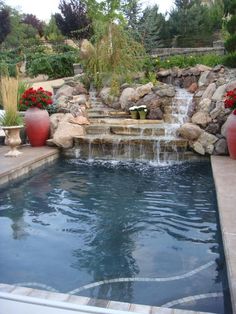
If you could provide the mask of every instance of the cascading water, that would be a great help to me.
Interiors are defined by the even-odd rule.
[[[167,114],[169,123],[160,123],[160,121],[141,121],[129,119],[107,118],[102,115],[103,110],[108,110],[96,96],[96,92],[93,90],[90,91],[90,100],[93,113],[99,109],[101,113],[101,118],[92,116],[90,118],[91,125],[87,129],[87,134],[82,137],[75,138],[75,148],[80,158],[92,160],[94,159],[113,160],[152,161],[159,164],[176,162],[186,159],[185,154],[187,146],[187,141],[176,136],[176,131],[183,123],[187,121],[187,114],[192,101],[192,95],[183,89],[177,88],[176,95],[173,100],[171,111]]]

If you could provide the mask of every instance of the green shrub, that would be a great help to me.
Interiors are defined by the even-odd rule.
[[[231,16],[230,20],[227,22],[226,27],[227,29],[230,34],[234,34],[236,30],[236,15],[232,15],[234,16]]]
[[[226,40],[225,45],[225,47],[228,52],[235,52],[236,50],[236,34],[231,36]]]
[[[236,52],[230,54],[228,54],[224,57],[223,62],[224,65],[232,68],[236,68]]]
[[[33,59],[28,65],[28,71],[29,75],[34,76],[36,76],[40,74],[44,74],[49,76],[49,78],[58,78],[63,77],[70,76],[74,75],[73,64],[77,62],[77,57],[75,54],[71,53],[63,53],[65,54],[53,55],[41,55],[40,57],[34,58]]]
[[[159,68],[164,68],[166,69],[174,67],[185,68],[194,66],[198,64],[202,64],[213,67],[214,66],[223,62],[223,56],[221,56],[214,54],[210,54],[206,55],[191,55],[193,56],[180,55],[172,56],[164,60],[156,59],[156,66]]]

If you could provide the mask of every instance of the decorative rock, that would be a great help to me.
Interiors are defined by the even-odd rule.
[[[234,81],[233,81],[227,84],[226,89],[226,91],[232,90],[236,88],[236,80]]]
[[[216,155],[228,155],[228,149],[227,142],[225,138],[220,138],[215,144],[214,150],[213,154]]]
[[[208,125],[205,130],[207,132],[214,135],[218,134],[220,130],[220,125],[217,123],[212,123],[208,124]]]
[[[195,68],[200,72],[210,71],[212,68],[204,65],[202,64],[198,64],[198,66],[197,64]]]
[[[224,102],[222,101],[217,101],[216,104],[215,108],[210,112],[210,115],[212,119],[216,119],[219,115],[223,113],[223,115],[225,111],[224,106]]]
[[[156,89],[155,92],[155,94],[161,97],[174,97],[175,95],[175,88],[173,86],[167,85],[165,86],[167,87],[161,87],[160,89]]]
[[[197,141],[195,142],[190,146],[194,149],[195,153],[196,152],[201,155],[205,155],[205,150],[201,143]]]
[[[178,132],[179,136],[183,137],[185,139],[192,141],[197,140],[202,133],[203,131],[200,127],[194,124],[190,123],[186,123],[180,127],[177,132]]]
[[[204,148],[206,153],[211,154],[212,154],[214,149],[214,145],[213,145],[218,139],[217,137],[213,135],[206,132],[203,132],[198,139],[198,141]]]
[[[141,86],[136,89],[136,93],[138,97],[138,99],[137,100],[148,94],[152,91],[153,85],[154,84],[150,82],[146,84]]]
[[[133,104],[137,106],[144,105],[149,106],[153,100],[159,99],[159,97],[154,93],[150,93],[148,94],[142,98],[135,104]]]
[[[212,103],[211,99],[207,98],[205,98],[201,100],[198,107],[199,107],[200,111],[203,111],[208,113],[211,112],[214,106],[214,103]]]
[[[68,97],[63,95],[58,98],[57,99],[55,102],[56,108],[57,106],[57,111],[61,111],[62,108],[63,112],[65,108],[66,110],[68,103]]]
[[[171,74],[171,71],[169,70],[162,70],[158,72],[157,75],[159,77],[165,77]]]
[[[81,125],[89,125],[90,123],[86,117],[82,116],[76,116],[78,117],[74,117],[68,120],[70,121],[68,122]]]
[[[210,71],[206,71],[202,73],[199,79],[198,83],[199,87],[206,85],[207,81],[207,76],[209,75]]]
[[[72,94],[73,95],[88,94],[88,93],[87,89],[80,84],[77,84],[74,88]]]
[[[64,85],[59,89],[58,90],[55,96],[55,99],[57,99],[62,96],[67,96],[67,97],[71,96],[73,91],[73,87],[70,86],[65,84],[66,85]]]
[[[210,83],[204,92],[202,96],[202,99],[206,98],[211,99],[216,90],[216,85],[215,83],[211,83],[211,85]]]
[[[223,98],[225,94],[226,90],[226,84],[223,85],[218,87],[212,97],[212,100],[215,101],[221,101]]]
[[[193,93],[195,93],[196,92],[198,88],[198,84],[195,82],[191,84],[188,89],[188,92]]]
[[[86,104],[87,102],[87,95],[83,94],[78,95],[74,96],[73,97],[73,101],[72,99],[71,103],[82,104]]]
[[[117,103],[119,101],[118,97],[111,95],[111,88],[109,87],[104,87],[100,92],[99,96],[100,96],[102,100],[107,106],[111,106],[112,108],[113,104],[113,103]]]
[[[77,124],[73,124],[68,122],[61,121],[60,123],[59,121],[58,127],[53,137],[53,142],[58,146],[64,148],[69,148],[73,147],[73,137],[76,136],[80,136],[84,135],[84,131],[83,127]]]
[[[68,122],[72,117],[73,119],[73,115],[69,113],[68,114],[60,113],[55,113],[57,114],[52,114],[50,117],[50,135],[52,138],[54,134],[57,128],[58,128],[59,122],[63,121],[64,122]]]
[[[136,99],[136,92],[134,88],[127,88],[123,90],[121,96],[120,95],[120,100],[121,108],[127,110],[128,112],[129,106],[130,108],[132,102]]]
[[[206,125],[212,121],[212,120],[208,113],[199,111],[200,112],[195,113],[192,117],[192,123],[194,123],[201,126],[205,127]]]

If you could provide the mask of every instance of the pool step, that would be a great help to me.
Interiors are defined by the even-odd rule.
[[[77,156],[82,159],[104,159],[127,160],[166,160],[170,157],[172,161],[183,157],[179,155],[184,153],[187,148],[187,141],[185,140],[173,137],[167,137],[161,136],[157,138],[156,136],[138,136],[116,135],[106,134],[108,135],[90,135],[74,137],[74,146]]]

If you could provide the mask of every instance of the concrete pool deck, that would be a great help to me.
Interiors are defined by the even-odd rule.
[[[76,312],[79,313],[108,313],[113,314],[126,313],[171,314],[198,314],[203,313],[184,310],[179,310],[172,308],[164,308],[103,300],[97,300],[79,296],[34,289],[30,288],[4,284],[0,284],[0,314],[16,314],[15,309],[17,309],[17,314],[33,314],[44,313],[53,314],[57,313],[68,314]],[[235,250],[236,244],[236,195],[235,191],[236,181],[236,160],[232,160],[227,157],[212,157],[211,160],[217,195],[221,227],[228,271],[228,275],[233,311],[236,314],[236,254]],[[33,148],[29,146],[25,146],[21,148],[23,154],[16,158],[7,158],[3,156],[7,152],[8,148],[4,146],[0,147],[0,185],[16,179],[31,172],[32,170],[49,163],[60,157],[58,149],[49,147],[43,147]],[[191,296],[188,301],[198,300],[199,296]]]

